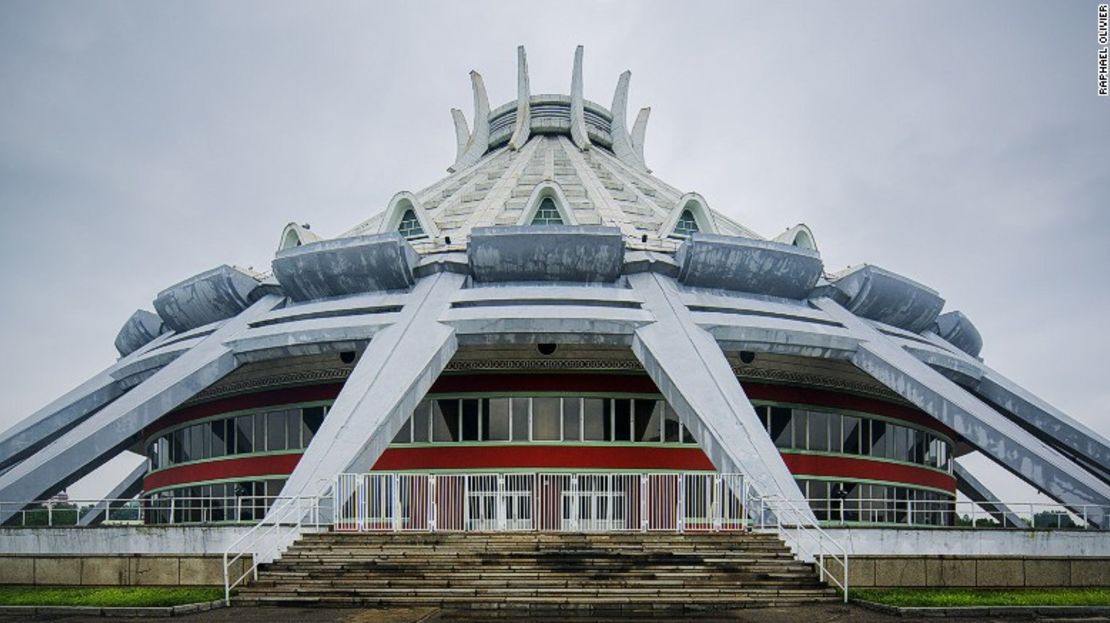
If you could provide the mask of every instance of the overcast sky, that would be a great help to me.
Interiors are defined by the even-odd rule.
[[[482,72],[494,107],[515,98],[515,47],[527,45],[533,93],[568,93],[574,46],[585,44],[585,96],[608,107],[619,72],[632,69],[630,112],[651,105],[645,157],[656,175],[684,191],[699,191],[713,208],[770,237],[801,221],[813,228],[827,271],[867,261],[929,284],[979,326],[987,363],[1106,436],[1110,432],[1106,270],[1110,263],[1110,98],[1096,98],[1096,2],[649,3],[645,2],[534,3],[24,2],[0,1],[0,265],[3,269],[0,375],[0,429],[22,418],[115,361],[113,339],[128,315],[180,279],[224,263],[268,269],[283,225],[295,219],[330,237],[384,208],[396,191],[420,189],[438,180],[455,155],[450,107],[460,107],[472,118],[468,70]],[[112,485],[102,477],[70,489],[73,495],[100,495]]]

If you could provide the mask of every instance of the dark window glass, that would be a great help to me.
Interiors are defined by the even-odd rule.
[[[629,399],[616,399],[614,402],[614,441],[623,442],[632,441],[631,402]]]
[[[506,441],[510,439],[509,410],[509,398],[492,398],[484,401],[483,408],[483,414],[485,426],[484,435],[485,439],[493,441]]]
[[[861,445],[860,436],[861,422],[860,418],[851,416],[843,416],[842,421],[842,428],[841,447],[843,452],[849,454],[860,454]]]
[[[791,409],[779,407],[770,407],[770,435],[774,442],[776,447],[781,448],[792,448],[792,420],[793,414]]]
[[[462,430],[461,441],[477,441],[480,439],[479,432],[479,401],[476,399],[461,399],[462,417]]]
[[[257,453],[269,450],[266,444],[266,422],[267,418],[265,413],[258,413],[253,416],[254,424],[254,440],[253,438],[254,449]]]
[[[587,441],[602,441],[607,440],[607,434],[609,427],[607,420],[608,410],[606,405],[607,401],[603,399],[593,398],[585,398],[583,401],[583,439]]]
[[[412,422],[413,440],[414,443],[428,443],[430,440],[430,421],[431,401],[425,400],[418,404],[411,418]]]
[[[510,402],[511,406],[511,418],[512,428],[511,432],[512,440],[517,441],[528,441],[530,437],[529,421],[530,421],[530,398],[512,398]]]
[[[208,434],[210,438],[209,444],[211,448],[210,456],[223,456],[226,452],[226,420],[220,419],[208,423]]]
[[[677,443],[681,441],[682,425],[679,420],[677,414],[670,405],[666,405],[664,413],[664,441],[667,443]]]
[[[432,440],[438,442],[459,441],[459,399],[443,399],[433,401],[432,414]]]
[[[254,451],[253,438],[254,440],[253,429],[254,418],[251,416],[240,416],[235,419],[235,431],[236,445],[235,452],[238,454],[250,453]]]
[[[560,437],[560,429],[561,415],[559,398],[545,397],[537,397],[532,399],[532,420],[533,440],[540,441],[558,441]]]
[[[693,444],[697,443],[691,431],[683,424],[682,429],[682,443]]]
[[[642,442],[658,442],[660,437],[660,426],[662,415],[661,401],[637,399],[633,402],[634,412],[634,440]]]
[[[663,431],[663,400],[636,400],[636,426],[640,429],[639,434],[639,441],[650,442],[658,442],[660,439],[659,433]],[[644,410],[650,409],[645,416]],[[643,426],[640,422],[644,422]]]
[[[579,398],[570,397],[562,399],[563,425],[563,439],[566,441],[579,441],[581,438],[580,427],[581,407]]]
[[[829,491],[828,482],[812,480],[809,483],[809,497],[811,505],[815,515],[818,520],[828,520],[829,516]]]
[[[191,441],[190,445],[191,455],[191,460],[200,460],[208,457],[209,455],[205,448],[205,426],[201,425],[194,425],[189,427],[189,434]]]
[[[878,458],[889,458],[886,451],[887,439],[888,439],[886,422],[879,420],[872,420],[871,425],[872,437],[871,456]]]
[[[830,448],[829,441],[829,419],[828,414],[819,412],[808,412],[808,449],[812,451],[828,452]]]
[[[279,451],[287,449],[285,418],[285,411],[266,413],[266,451]]]
[[[411,442],[411,416],[410,419],[405,421],[393,440],[392,443],[397,444],[407,444]]]
[[[302,410],[302,430],[303,446],[307,447],[312,439],[318,431],[322,424],[325,416],[325,411],[324,407],[309,407]]]

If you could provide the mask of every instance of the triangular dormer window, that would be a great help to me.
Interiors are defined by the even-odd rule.
[[[398,225],[397,231],[403,236],[408,239],[425,237],[426,235],[415,213],[412,209],[408,209],[404,213]]]
[[[675,224],[672,236],[685,238],[696,232],[700,231],[698,224],[692,212],[688,209],[684,209]]]
[[[541,202],[531,222],[531,225],[563,225],[564,221],[554,201],[551,197],[544,197]]]

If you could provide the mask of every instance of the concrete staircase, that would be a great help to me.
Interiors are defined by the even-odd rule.
[[[260,567],[258,581],[240,591],[232,600],[237,605],[436,607],[481,612],[487,616],[602,614],[639,615],[777,606],[837,600],[837,592],[818,581],[813,565],[798,562],[777,535],[748,533],[689,534],[475,533],[440,533],[378,534],[331,532],[305,535],[276,562]]]

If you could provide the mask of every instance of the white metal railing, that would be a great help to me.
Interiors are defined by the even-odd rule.
[[[0,510],[11,511],[11,516],[5,523],[5,527],[58,527],[83,525],[82,518],[94,511],[104,514],[103,525],[205,523],[238,522],[253,522],[261,519],[274,500],[276,496],[195,496],[166,498],[113,498],[22,501],[0,501]]]
[[[1110,530],[1110,506],[1089,504],[1067,507],[1053,502],[1007,502],[995,500],[980,502],[965,500],[913,500],[890,498],[810,498],[808,502],[824,527],[860,524],[869,525],[894,524],[923,527],[1058,530]],[[1000,516],[1005,517],[1005,522],[1000,521]]]
[[[321,524],[321,505],[326,502],[327,497],[278,497],[264,518],[233,542],[223,553],[223,563],[225,602],[230,605],[230,594],[233,589],[249,577],[257,580],[257,569],[260,564],[273,561],[302,534],[306,527],[320,528]],[[233,566],[250,555],[250,564],[237,575],[231,570]]]
[[[334,529],[342,531],[536,531],[569,532],[648,531],[707,531],[740,530],[746,527],[744,478],[739,474],[543,473],[421,474],[405,473],[340,474],[335,481]]]
[[[802,560],[811,561],[817,566],[820,579],[824,581],[829,580],[841,589],[843,600],[847,603],[849,588],[849,556],[847,550],[819,526],[816,520],[809,519],[813,515],[802,510],[797,502],[781,496],[754,496],[750,499],[758,505],[750,507],[758,511],[755,529],[773,529],[795,552]],[[834,571],[838,564],[842,575],[838,578]],[[801,500],[801,504],[806,504],[806,500]]]

